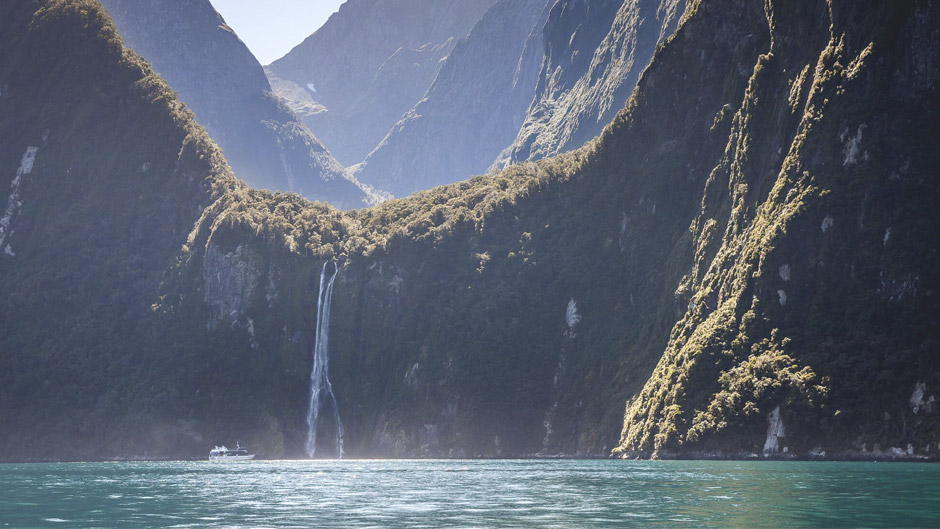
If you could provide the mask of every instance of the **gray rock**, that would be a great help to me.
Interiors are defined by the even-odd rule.
[[[356,176],[362,181],[397,196],[457,181],[514,163],[532,161],[573,149],[597,135],[623,106],[658,45],[675,31],[685,0],[562,0],[554,2],[539,0],[502,0],[491,7],[463,42],[458,43],[443,65],[424,98],[399,120],[380,143],[356,169]]]
[[[611,0],[560,0],[553,6],[544,30],[544,60],[534,98],[516,138],[496,162],[497,166],[539,159],[579,147],[585,142],[598,135],[623,106],[635,87],[640,74],[650,61],[658,45],[673,33],[684,10],[685,0],[626,0],[622,2]]]
[[[412,108],[425,92],[437,73],[441,62],[496,0],[349,0],[319,29],[285,56],[269,65],[267,71],[278,94],[288,100],[292,108],[323,141],[340,162],[348,166],[361,162],[405,112]]]
[[[203,266],[203,277],[205,288],[205,301],[209,308],[209,319],[206,327],[212,331],[222,322],[229,320],[235,322],[241,319],[246,309],[251,303],[259,286],[260,271],[251,258],[250,253],[244,245],[239,245],[232,251],[222,251],[217,245],[210,242],[207,248]]]
[[[542,59],[541,29],[551,3],[546,0],[501,0],[490,8],[464,41],[458,43],[441,68],[424,98],[400,119],[358,169],[357,175],[362,181],[398,196],[463,179],[486,171],[505,146],[513,140],[523,121],[535,87]]]

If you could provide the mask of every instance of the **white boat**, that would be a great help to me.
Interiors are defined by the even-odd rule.
[[[250,454],[247,449],[241,447],[239,443],[236,443],[236,449],[229,449],[223,445],[224,446],[216,446],[209,452],[209,461],[247,461],[252,460],[255,456],[255,454]]]

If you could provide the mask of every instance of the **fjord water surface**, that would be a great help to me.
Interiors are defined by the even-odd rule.
[[[320,460],[312,461],[260,461],[243,463],[175,462],[0,464],[0,527],[583,527],[713,526],[718,527],[923,527],[940,525],[940,466],[934,464],[900,463],[758,462],[573,460]]]

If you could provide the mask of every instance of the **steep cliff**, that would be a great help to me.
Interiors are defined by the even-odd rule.
[[[291,107],[322,140],[340,162],[348,166],[361,162],[402,116],[420,100],[438,71],[441,62],[496,0],[349,0],[319,29],[285,56],[268,66],[267,70],[277,94],[288,100]]]
[[[485,173],[502,149],[512,141],[522,124],[526,109],[531,102],[542,54],[541,31],[546,16],[547,0],[502,0],[490,8],[464,41],[457,43],[423,98],[394,125],[385,137],[358,168],[356,174],[362,181],[398,196],[463,179],[472,175]]]
[[[710,171],[699,211],[689,230],[695,251],[675,294],[689,308],[674,328],[662,359],[641,393],[628,404],[619,453],[629,457],[744,457],[748,455],[863,458],[937,456],[940,426],[933,396],[938,386],[938,274],[935,262],[940,218],[933,206],[940,192],[936,176],[940,74],[940,12],[931,2],[819,2],[798,6],[773,1],[735,28],[761,53],[744,74],[749,77],[747,91],[715,114],[714,127],[731,127],[721,161]],[[694,61],[693,43],[715,30],[710,23],[733,8],[720,2],[700,2],[668,48],[687,55],[676,63]],[[663,84],[653,71],[644,82]]]
[[[691,3],[674,35],[665,39],[624,108],[597,139],[572,152],[347,213],[291,195],[248,189],[231,177],[218,151],[158,77],[121,45],[103,12],[88,0],[61,0],[4,7],[0,35],[12,50],[0,60],[0,125],[5,136],[24,139],[0,148],[0,189],[9,189],[0,234],[5,252],[0,255],[0,452],[4,458],[37,458],[65,445],[55,457],[201,457],[210,444],[236,437],[268,457],[303,456],[323,263],[337,262],[329,323],[329,376],[349,456],[606,455],[619,443],[618,453],[630,457],[894,457],[936,457],[940,416],[935,397],[938,385],[938,248],[937,112],[940,107],[940,9],[928,2],[807,2],[799,6],[704,0]],[[339,421],[323,420],[319,438],[336,440]],[[335,455],[338,443],[324,442],[318,455]]]
[[[168,0],[102,0],[126,44],[146,58],[194,112],[197,118],[222,149],[237,175],[255,187],[300,193],[311,199],[327,201],[343,209],[366,206],[370,199],[312,133],[287,108],[273,93],[260,64],[207,0],[180,3]]]
[[[622,0],[599,1],[567,0],[559,2],[500,2],[494,5],[445,61],[424,98],[398,121],[362,164],[355,166],[358,179],[398,196],[487,172],[490,168],[537,159],[574,149],[600,133],[626,101],[658,45],[675,30],[686,2],[677,0]]]
[[[0,444],[13,458],[58,453],[72,458],[95,453],[133,454],[137,438],[187,429],[185,421],[160,407],[174,396],[174,383],[158,365],[176,362],[153,350],[152,303],[165,269],[173,265],[186,236],[203,209],[220,196],[245,186],[235,180],[219,150],[163,81],[135,53],[123,48],[111,22],[97,3],[74,1],[4,3],[0,17],[0,40],[6,44],[0,62],[0,195],[6,212],[0,223],[0,363]],[[69,438],[76,438],[77,447],[69,448]]]
[[[673,33],[684,10],[685,0],[637,0],[615,1],[563,0],[554,4],[544,28],[544,59],[533,99],[515,139],[500,156],[497,165],[534,160],[576,148],[599,133],[622,107],[633,90],[641,73],[650,61],[657,46]]]

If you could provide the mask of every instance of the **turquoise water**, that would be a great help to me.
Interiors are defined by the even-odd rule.
[[[246,463],[179,462],[0,464],[0,527],[585,527],[728,526],[741,527],[940,526],[940,465],[909,463],[752,462],[573,460],[457,460],[435,461],[349,460],[341,461],[261,461]]]

